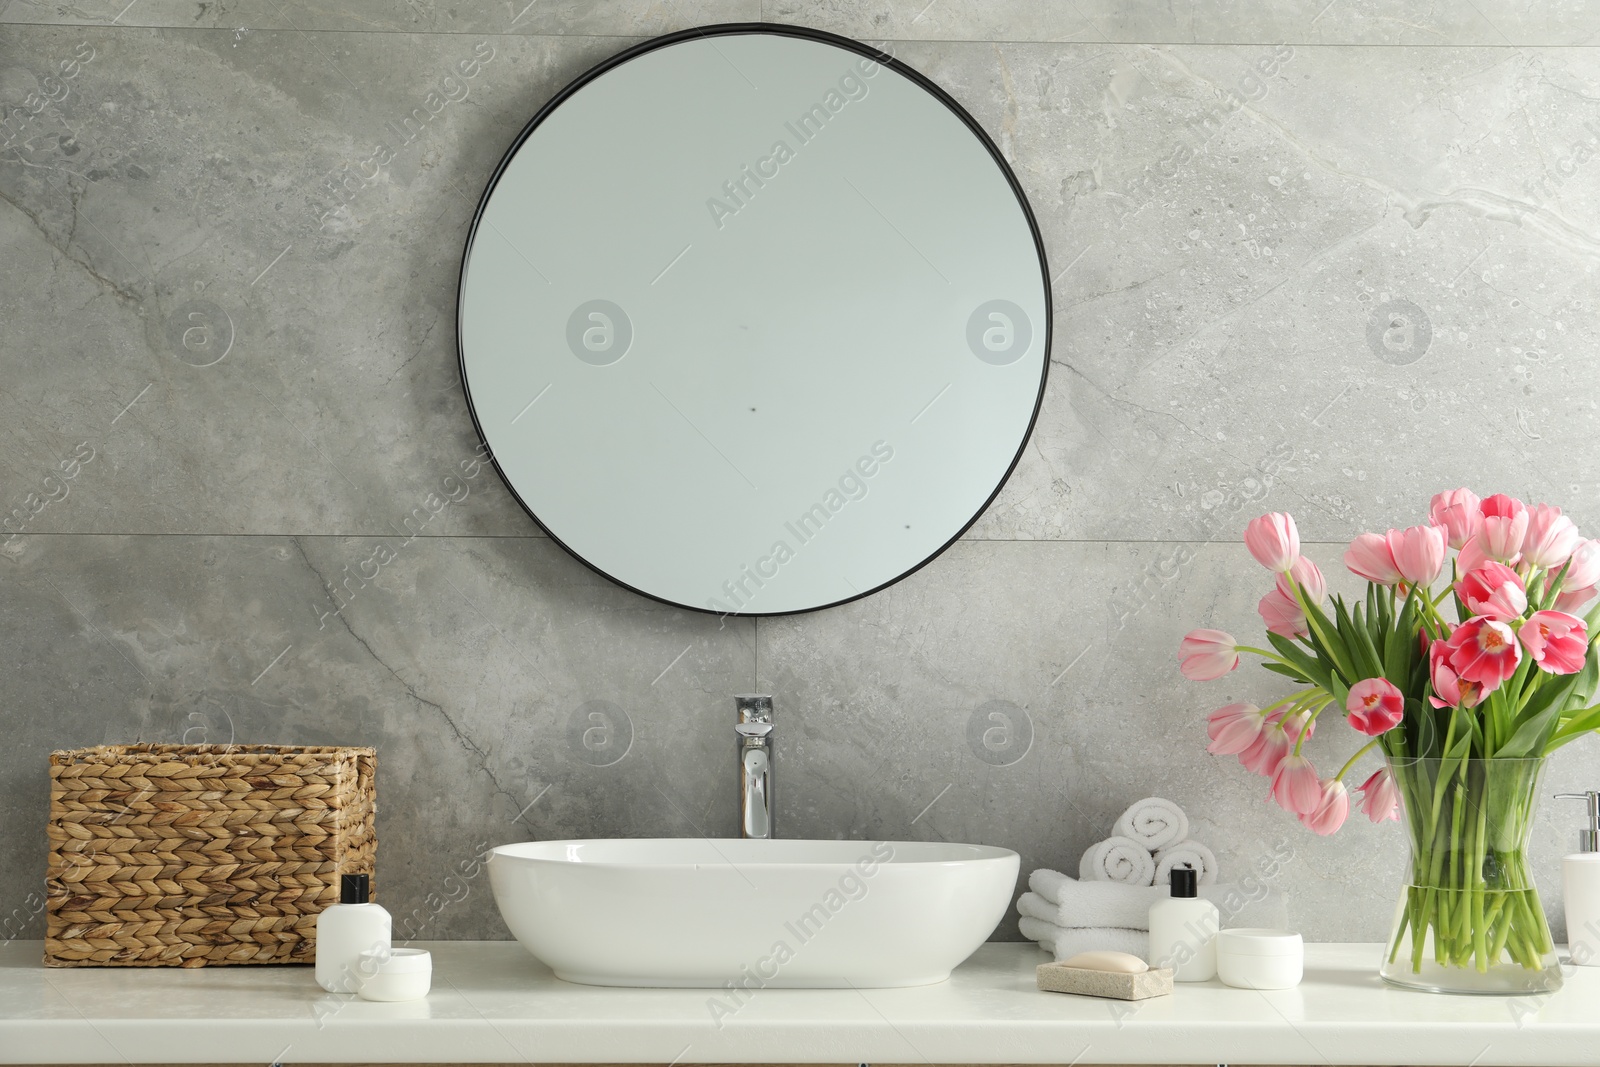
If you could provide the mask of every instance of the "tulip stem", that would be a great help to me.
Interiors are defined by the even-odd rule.
[[[1235,651],[1255,654],[1260,656],[1299,670],[1295,664],[1274,652],[1243,645],[1235,645]]]
[[[1342,780],[1346,773],[1350,771],[1359,759],[1379,743],[1379,739],[1375,737],[1359,749],[1343,766],[1335,776],[1335,780]]]

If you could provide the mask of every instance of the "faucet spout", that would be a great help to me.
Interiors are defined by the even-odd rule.
[[[735,696],[738,720],[735,727],[738,738],[741,820],[741,837],[748,839],[771,839],[773,835],[772,780],[773,708],[771,695],[753,694]]]

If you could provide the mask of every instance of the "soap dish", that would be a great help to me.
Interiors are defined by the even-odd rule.
[[[1138,973],[1118,972],[1080,968],[1052,962],[1039,964],[1036,971],[1036,983],[1039,990],[1133,1001],[1168,995],[1173,992],[1173,970],[1169,968],[1152,969]]]

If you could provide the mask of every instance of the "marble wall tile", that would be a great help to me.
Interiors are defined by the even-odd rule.
[[[901,56],[949,88],[994,134],[1028,188],[1052,259],[1057,309],[1054,376],[1031,449],[974,537],[1229,537],[1235,501],[1297,507],[1310,535],[1336,538],[1412,519],[1418,496],[1464,481],[1569,502],[1584,492],[1594,408],[1564,386],[1600,325],[1580,286],[1593,260],[1595,203],[1581,169],[1599,138],[1594,65],[1584,50],[1171,48],[910,43]],[[295,48],[299,34],[31,28],[16,32],[10,81],[32,78],[31,56],[87,54],[65,100],[0,174],[16,210],[2,222],[18,253],[3,266],[19,387],[7,426],[16,460],[0,477],[3,499],[19,498],[82,442],[103,457],[73,502],[47,508],[29,524],[37,532],[375,532],[396,528],[471,454],[471,437],[453,367],[450,323],[456,262],[479,183],[538,102],[617,45],[585,38],[317,33],[318,49]],[[492,478],[429,524],[429,532],[524,533],[534,529]],[[486,49],[469,99],[447,107],[407,145],[396,99],[426,99],[432,71],[472,58]],[[1485,437],[1484,448],[1417,455],[1404,485],[1386,485],[1366,443],[1391,426],[1401,448],[1440,432]],[[1369,122],[1335,122],[1327,85],[1352,85]],[[209,130],[202,97],[220,94],[240,107],[240,129]],[[368,140],[397,154],[372,183]],[[190,72],[179,81],[149,75],[151,56]],[[63,340],[81,354],[71,362],[48,358]],[[1383,110],[1390,97],[1409,101],[1405,114]]]
[[[30,524],[32,531],[236,533],[282,532],[391,533],[472,456],[476,442],[455,368],[455,289],[467,227],[487,176],[535,109],[566,82],[621,46],[615,38],[319,33],[310,47],[293,31],[261,31],[241,39],[226,31],[18,27],[0,38],[0,70],[8,100],[64,60],[80,57],[61,101],[24,128],[0,163],[7,254],[0,265],[0,311],[6,323],[4,425],[8,463],[0,474],[0,502],[23,496],[82,441],[97,452],[74,497],[43,510]],[[492,475],[427,522],[428,533],[521,533],[537,531]],[[431,94],[453,73],[454,100]]]
[[[542,538],[147,537],[49,534],[26,561],[0,569],[0,634],[9,650],[0,686],[8,739],[0,760],[4,834],[0,838],[0,917],[22,904],[44,876],[48,753],[54,749],[121,742],[360,744],[377,746],[381,898],[430,937],[506,937],[485,883],[435,916],[426,900],[456,863],[489,846],[515,840],[603,836],[727,836],[737,832],[737,799],[727,774],[707,770],[732,757],[732,693],[749,690],[754,672],[754,623],[675,611],[615,587]],[[41,936],[42,918],[33,919],[28,935]]]
[[[1428,4],[1387,0],[1237,0],[1187,4],[1129,3],[1116,0],[899,0],[873,4],[862,0],[765,0],[764,12],[767,19],[815,26],[855,37],[905,40],[1078,41],[1157,43],[1295,43],[1345,45],[1476,45],[1507,46],[1588,44],[1600,33],[1600,16],[1581,0],[1532,5],[1505,0],[1482,4],[1464,0]]]
[[[198,5],[184,0],[89,0],[69,6],[47,0],[9,0],[0,6],[0,21],[37,24],[228,29],[246,34],[257,30],[551,35],[651,36],[713,23],[758,21],[761,15],[760,0],[508,0],[498,3],[448,4],[430,0],[409,0],[402,4],[354,0],[285,0],[262,4],[230,2]]]
[[[986,53],[922,42],[903,44],[898,54],[945,85],[993,132],[1031,194],[1051,260],[1057,317],[1050,391],[1025,460],[972,537],[1236,537],[1238,501],[1295,509],[1311,536],[1334,539],[1414,521],[1427,495],[1464,482],[1560,502],[1583,521],[1594,522],[1588,452],[1596,411],[1581,384],[1600,322],[1585,285],[1596,264],[1596,201],[1585,171],[1600,140],[1593,86],[1600,73],[1586,50],[1131,47],[998,45]],[[1430,445],[1438,440],[1474,442],[1471,449]]]

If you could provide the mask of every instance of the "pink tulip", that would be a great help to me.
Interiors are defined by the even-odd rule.
[[[1360,808],[1374,824],[1388,820],[1398,820],[1398,790],[1392,775],[1387,767],[1383,767],[1368,778],[1357,790],[1363,794]]]
[[[1385,538],[1396,568],[1406,582],[1414,586],[1428,586],[1438,578],[1444,564],[1446,544],[1445,532],[1440,526],[1412,526],[1402,531],[1389,531]]]
[[[1235,640],[1231,635],[1221,631],[1209,629],[1195,629],[1181,640],[1179,654],[1181,671],[1187,679],[1199,681],[1208,681],[1221,677],[1236,668],[1239,663]]]
[[[1321,783],[1316,771],[1307,757],[1291,753],[1282,760],[1272,777],[1271,796],[1283,808],[1298,815],[1308,814],[1316,810],[1322,799]]]
[[[1346,705],[1350,724],[1358,731],[1368,736],[1377,736],[1391,729],[1402,720],[1404,712],[1404,698],[1400,690],[1385,678],[1369,678],[1357,682],[1349,690]]]
[[[1475,536],[1487,558],[1514,565],[1519,559],[1529,524],[1529,517],[1526,507],[1522,502],[1503,494],[1496,494],[1482,502],[1482,520],[1480,532]]]
[[[1305,740],[1310,740],[1315,731],[1315,722],[1309,711],[1303,710],[1286,716],[1281,712],[1276,713],[1271,720],[1279,725],[1291,742],[1299,742],[1301,733],[1305,733]]]
[[[1509,518],[1526,512],[1526,505],[1519,500],[1504,494],[1495,494],[1482,500],[1480,506],[1482,517],[1490,517]]]
[[[1456,583],[1455,590],[1472,615],[1489,617],[1502,621],[1519,618],[1526,609],[1527,601],[1524,584],[1520,576],[1507,565],[1489,560],[1466,574]]]
[[[1580,589],[1600,585],[1600,540],[1583,540],[1574,548],[1563,577],[1563,589]]]
[[[1545,610],[1536,612],[1523,623],[1517,633],[1518,639],[1538,666],[1549,673],[1561,675],[1572,674],[1583,669],[1588,649],[1586,629],[1583,620],[1559,611]]]
[[[1600,586],[1591,585],[1586,587],[1571,589],[1564,588],[1555,599],[1554,608],[1559,611],[1574,614],[1582,613],[1590,605],[1600,593]]]
[[[1445,639],[1433,641],[1429,652],[1430,676],[1433,692],[1428,701],[1436,708],[1461,706],[1474,707],[1481,703],[1488,693],[1476,683],[1462,681],[1451,668],[1448,661],[1450,649]]]
[[[1573,551],[1562,577],[1562,588],[1553,606],[1556,610],[1579,615],[1600,593],[1600,540],[1591,540],[1580,541]],[[1547,574],[1546,590],[1554,583],[1557,573],[1561,573],[1558,569]]]
[[[1522,548],[1523,561],[1541,569],[1558,570],[1569,558],[1582,539],[1577,527],[1558,507],[1542,504],[1527,510],[1528,521]]]
[[[1303,825],[1320,835],[1325,836],[1335,833],[1344,823],[1349,813],[1350,801],[1348,792],[1342,781],[1336,778],[1321,782],[1318,805],[1311,812],[1301,814],[1300,819]]]
[[[1265,727],[1257,739],[1250,747],[1239,754],[1239,761],[1244,768],[1256,774],[1271,777],[1291,751],[1292,743],[1283,729],[1276,725]]]
[[[1259,708],[1250,703],[1233,703],[1209,713],[1207,731],[1211,741],[1207,748],[1208,752],[1218,755],[1237,755],[1247,750],[1260,736],[1267,720]]]
[[[1326,595],[1326,581],[1321,571],[1313,561],[1303,556],[1297,559],[1287,574],[1279,574],[1275,581],[1277,590],[1290,600],[1295,599],[1290,579],[1298,586],[1306,599],[1312,603],[1319,603]]]
[[[1372,533],[1361,533],[1351,544],[1344,555],[1345,565],[1357,576],[1380,585],[1392,585],[1400,581],[1403,577],[1395,562],[1388,540],[1384,536]]]
[[[1246,547],[1257,561],[1269,570],[1280,573],[1287,572],[1299,556],[1299,536],[1295,522],[1291,516],[1285,513],[1270,513],[1252,520],[1247,526],[1244,535]]]
[[[1431,499],[1430,516],[1432,523],[1445,529],[1449,547],[1459,549],[1478,529],[1482,517],[1481,502],[1478,496],[1465,487],[1437,494]]]
[[[1306,615],[1296,601],[1279,589],[1273,589],[1263,596],[1258,604],[1258,612],[1269,631],[1287,638],[1294,639],[1309,632]]]
[[[1487,563],[1498,562],[1491,557],[1484,545],[1482,532],[1481,531],[1469,538],[1459,551],[1456,561],[1456,568],[1459,574],[1466,574],[1478,569]]]
[[[1520,661],[1521,648],[1512,629],[1506,623],[1483,617],[1475,617],[1456,627],[1447,642],[1449,653],[1447,663],[1460,679],[1481,685],[1486,692],[1492,692],[1514,673]]]

